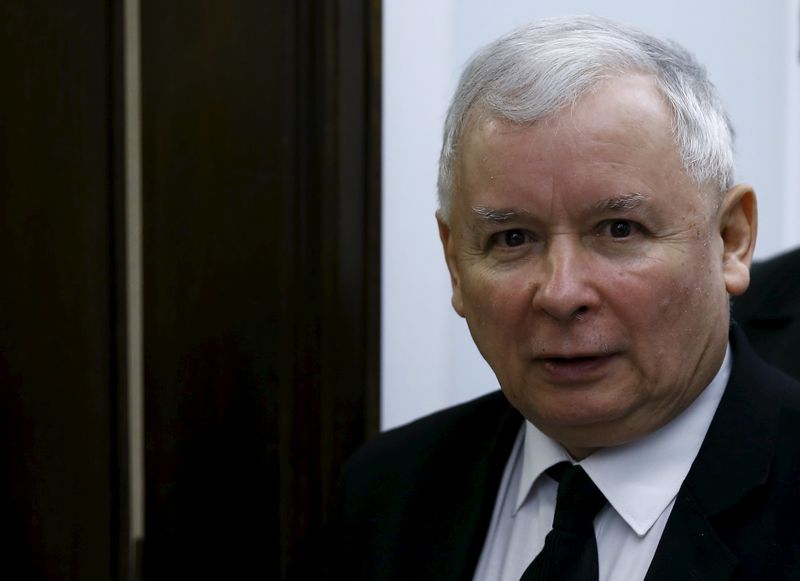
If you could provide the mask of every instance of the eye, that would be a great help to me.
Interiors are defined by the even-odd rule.
[[[500,233],[499,236],[501,244],[508,247],[515,247],[523,245],[528,240],[525,232],[519,229],[513,229]]]
[[[623,239],[628,238],[638,231],[638,226],[634,223],[628,220],[610,220],[603,223],[601,227],[600,234],[604,234],[616,239]]]
[[[512,260],[527,255],[537,243],[537,238],[531,230],[523,228],[509,228],[509,229],[498,231],[490,234],[483,251],[492,254],[497,260]]]
[[[626,221],[613,221],[610,226],[610,233],[612,237],[617,238],[622,238],[630,236],[632,231],[632,227],[630,223]]]

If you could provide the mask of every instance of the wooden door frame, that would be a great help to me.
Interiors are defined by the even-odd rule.
[[[249,568],[252,576],[287,576],[291,563],[311,564],[329,493],[347,455],[379,429],[381,4],[379,0],[199,1],[188,15],[170,3],[142,0],[145,436],[146,461],[145,578],[149,581],[178,570],[181,555],[201,554],[206,571],[222,570],[226,562]],[[226,470],[234,481],[253,478],[242,490],[218,475],[211,489],[202,480]],[[253,125],[244,124],[241,108],[252,107]],[[214,504],[234,500],[232,512],[217,511]],[[207,77],[222,76],[225,84],[208,85]],[[241,534],[246,546],[237,546],[229,536]],[[217,238],[217,251],[207,239],[211,230]],[[240,233],[247,246],[235,245]],[[195,309],[185,313],[187,300]]]

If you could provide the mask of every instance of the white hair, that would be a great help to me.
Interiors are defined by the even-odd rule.
[[[529,124],[554,114],[577,101],[580,96],[601,81],[629,74],[651,74],[672,110],[672,132],[687,174],[700,186],[710,186],[723,193],[734,184],[733,130],[714,86],[707,77],[705,70],[689,52],[675,42],[656,38],[627,25],[606,18],[583,16],[542,20],[517,29],[479,50],[466,65],[447,115],[439,167],[438,187],[440,211],[444,219],[448,219],[450,202],[456,185],[459,143],[472,116],[477,113],[519,124]]]

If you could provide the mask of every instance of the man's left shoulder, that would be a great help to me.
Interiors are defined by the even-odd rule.
[[[500,391],[496,391],[470,401],[428,415],[382,433],[365,443],[353,456],[348,463],[346,471],[349,475],[382,473],[384,480],[388,473],[399,472],[409,475],[441,465],[444,457],[451,463],[466,453],[473,460],[477,445],[502,437],[503,427],[509,423],[521,424],[521,416],[513,409]]]
[[[473,558],[487,526],[503,467],[523,420],[499,391],[469,402],[435,413],[379,435],[362,446],[347,463],[334,497],[328,531],[330,568],[337,578],[378,579],[440,578],[454,567],[469,568],[468,560]]]

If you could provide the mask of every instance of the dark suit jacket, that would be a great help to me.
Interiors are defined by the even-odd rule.
[[[522,419],[498,391],[384,434],[363,447],[349,463],[343,477],[330,527],[330,574],[331,578],[383,580],[444,580],[471,579],[484,542],[501,476]],[[762,580],[800,579],[800,384],[758,359],[739,332],[734,329],[731,338],[734,354],[731,379],[698,456],[682,486],[646,580]]]
[[[751,273],[751,286],[743,296],[734,299],[733,304],[734,317],[742,327],[756,351],[767,361],[800,380],[800,248],[764,262],[754,263]]]

